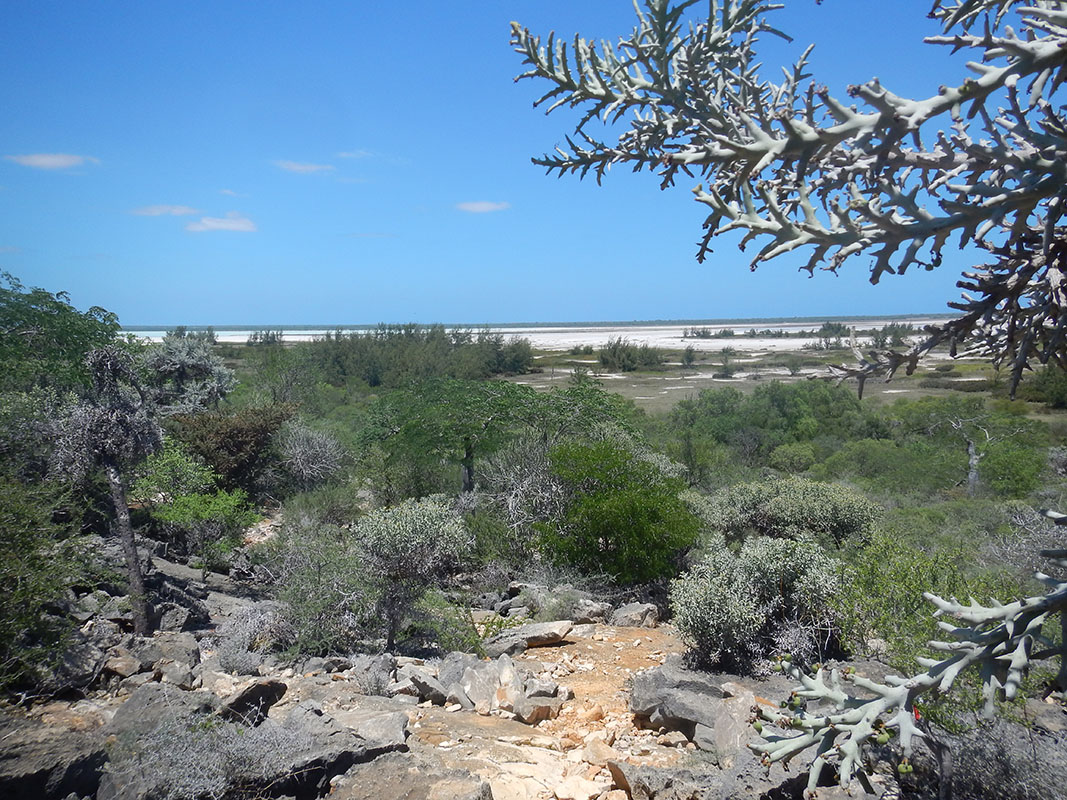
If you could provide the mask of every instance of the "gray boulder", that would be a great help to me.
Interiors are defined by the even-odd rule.
[[[218,698],[210,692],[187,691],[165,684],[150,682],[138,687],[117,710],[105,730],[107,734],[119,736],[140,736],[155,730],[166,720],[181,716],[193,716],[213,713],[218,706]]]
[[[634,602],[621,606],[612,613],[609,620],[610,625],[621,627],[655,627],[659,618],[658,608],[654,604]]]
[[[351,658],[349,672],[351,678],[359,687],[364,694],[382,696],[386,694],[386,688],[392,683],[397,667],[396,657],[387,653],[379,655],[358,655]]]
[[[103,767],[107,759],[104,737],[99,731],[79,732],[56,726],[47,726],[38,721],[3,713],[0,717],[0,796],[8,800],[60,800],[72,794],[82,798],[96,795]]]
[[[514,655],[533,647],[553,645],[562,641],[574,624],[568,620],[560,621],[528,624],[504,631],[485,641],[483,645],[486,653],[492,659],[504,654]]]
[[[272,679],[261,679],[237,690],[222,701],[217,713],[225,719],[253,726],[260,724],[266,717],[269,709],[283,697],[288,687],[283,681]]]
[[[465,770],[445,768],[431,753],[385,755],[371,763],[356,766],[332,782],[330,800],[493,800],[493,794],[487,782]]]

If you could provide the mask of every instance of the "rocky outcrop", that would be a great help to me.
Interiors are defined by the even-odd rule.
[[[465,770],[445,768],[439,761],[428,754],[414,755],[386,755],[370,764],[356,766],[332,782],[330,800],[494,800],[491,788],[487,782]]]
[[[79,798],[95,794],[103,766],[107,759],[104,736],[98,731],[75,731],[4,713],[0,715],[0,796],[8,800],[60,800],[72,794]]]

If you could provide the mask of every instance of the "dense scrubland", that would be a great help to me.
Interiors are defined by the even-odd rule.
[[[746,381],[746,392],[725,384],[689,394],[666,413],[648,414],[577,369],[565,385],[544,392],[505,378],[535,368],[529,343],[480,331],[404,326],[292,345],[268,335],[242,346],[214,344],[210,334],[176,330],[158,344],[122,339],[114,316],[102,310],[78,311],[62,296],[24,288],[9,276],[4,291],[0,442],[3,594],[0,676],[6,691],[31,698],[47,685],[47,665],[62,652],[71,599],[104,582],[127,582],[137,626],[152,630],[155,599],[138,582],[136,549],[165,547],[168,557],[242,577],[284,609],[269,631],[235,632],[228,657],[259,648],[290,658],[360,651],[428,652],[479,648],[483,634],[470,619],[471,597],[517,580],[572,586],[538,611],[542,618],[565,618],[581,593],[656,601],[675,623],[701,666],[764,673],[784,650],[803,663],[872,655],[908,673],[936,630],[920,594],[1007,599],[1034,592],[1035,552],[1056,542],[1055,528],[1034,509],[1064,506],[1066,460],[1063,375],[1049,368],[1028,379],[1015,402],[999,396],[991,372],[978,393],[935,390],[932,396],[862,402],[851,387],[817,379]],[[117,536],[133,548],[124,575],[104,574],[85,543],[94,535]],[[242,540],[247,527],[265,515],[282,522],[277,535],[250,547]],[[963,690],[948,711],[936,702],[929,712],[956,725],[977,694]],[[950,371],[939,365],[930,375],[947,381]],[[678,356],[662,353],[657,370]]]

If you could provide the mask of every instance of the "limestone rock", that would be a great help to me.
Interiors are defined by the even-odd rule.
[[[658,609],[654,604],[634,602],[621,606],[612,613],[609,620],[609,624],[620,627],[655,627],[659,617]]]
[[[223,718],[253,726],[260,724],[266,717],[268,710],[284,696],[288,687],[283,681],[272,679],[260,679],[240,688],[223,700],[218,712]]]
[[[104,737],[101,733],[72,731],[62,727],[45,725],[38,721],[0,713],[0,796],[8,800],[61,800],[71,794],[80,797],[95,796],[103,766],[107,759]]]
[[[486,654],[493,658],[505,654],[514,655],[530,648],[555,644],[563,640],[572,627],[572,621],[554,621],[556,622],[535,623],[524,625],[504,631],[485,641],[484,646]]]

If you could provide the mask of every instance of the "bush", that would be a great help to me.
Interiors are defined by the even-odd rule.
[[[342,470],[347,454],[337,439],[327,432],[310,428],[301,421],[291,421],[282,428],[276,437],[282,467],[291,486],[299,490],[306,491],[327,483]]]
[[[58,654],[68,626],[56,617],[47,614],[46,610],[65,596],[69,583],[77,573],[77,561],[62,540],[66,531],[52,522],[52,511],[57,498],[45,487],[29,488],[15,481],[0,480],[0,586],[4,587],[0,594],[0,689],[32,682],[40,666],[49,662]]]
[[[913,441],[897,442],[888,440],[863,439],[847,443],[822,463],[813,467],[812,475],[820,479],[850,479],[868,491],[889,493],[895,496],[902,494],[917,494],[927,495],[955,486],[966,471],[966,454],[963,449],[932,441]]]
[[[773,450],[769,457],[769,465],[776,469],[793,473],[803,472],[811,468],[816,461],[815,446],[809,442],[796,442],[781,445]]]
[[[600,350],[599,359],[603,368],[622,372],[633,371],[641,368],[650,369],[658,367],[663,363],[664,357],[661,351],[645,343],[637,345],[622,337],[616,337],[609,340]]]
[[[283,513],[285,517],[296,519],[307,518],[317,522],[335,526],[345,526],[354,523],[363,515],[367,501],[366,490],[353,482],[327,486],[295,495],[286,500]]]
[[[392,650],[406,616],[413,611],[425,592],[436,585],[471,557],[474,547],[473,539],[460,518],[441,496],[433,496],[419,500],[408,500],[395,507],[371,512],[359,523],[357,533],[363,570],[368,581],[376,589],[376,608],[386,630],[386,648]]]
[[[773,537],[792,538],[812,536],[825,546],[841,546],[847,542],[861,541],[869,535],[879,510],[877,506],[858,493],[845,487],[793,477],[787,479],[743,484],[724,490],[713,498],[716,514],[713,525],[733,541],[753,534]]]
[[[586,573],[608,573],[621,583],[646,582],[670,575],[676,568],[677,556],[694,541],[701,524],[678,496],[685,487],[681,480],[664,476],[655,466],[609,440],[589,445],[575,443],[558,446],[549,453],[552,473],[567,485],[570,495],[563,518],[557,525],[539,524],[543,549],[550,559],[574,566]]]
[[[980,472],[982,481],[998,496],[1010,498],[1021,498],[1028,495],[1039,487],[1047,461],[1047,451],[1043,448],[1025,447],[1006,440],[991,447],[980,462]]]
[[[303,517],[290,516],[279,535],[256,549],[253,554],[255,559],[263,563],[270,576],[274,595],[283,605],[286,627],[291,631],[290,650],[293,656],[320,655],[352,652],[369,626],[373,624],[374,591],[363,572],[356,539],[350,531]]]
[[[247,495],[241,490],[228,491],[221,490],[211,494],[181,495],[153,510],[152,516],[162,527],[168,539],[184,555],[199,555],[208,568],[224,567],[229,553],[240,544],[243,531],[257,521],[257,513],[249,506]]]
[[[166,438],[160,450],[149,455],[139,467],[130,494],[132,499],[147,501],[151,503],[168,503],[180,495],[196,495],[214,486],[216,475],[202,461],[188,453],[185,448],[171,438]]]
[[[675,624],[699,662],[722,669],[765,671],[770,657],[785,650],[806,661],[818,660],[825,653],[825,643],[833,638],[835,628],[831,600],[837,588],[838,564],[810,539],[777,539],[759,536],[746,542],[736,556],[730,552],[721,536],[704,560],[671,584],[670,601]]]

